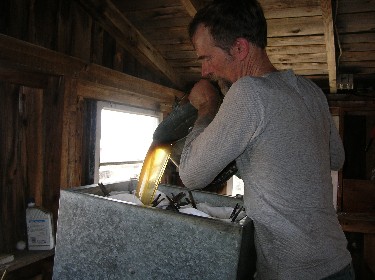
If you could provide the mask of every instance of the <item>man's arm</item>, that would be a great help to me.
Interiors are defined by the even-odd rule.
[[[219,173],[230,163],[243,153],[252,138],[256,137],[256,132],[263,116],[259,109],[262,105],[257,97],[257,94],[247,94],[253,92],[254,84],[251,77],[248,77],[246,82],[237,83],[231,87],[212,122],[209,122],[215,110],[210,111],[209,107],[201,106],[200,116],[186,139],[184,149],[181,156],[179,172],[180,172],[180,177],[185,186],[192,189],[203,188],[212,182]],[[211,109],[214,108],[215,103],[213,101]],[[193,99],[192,104],[196,104]],[[201,105],[206,102],[200,102]]]
[[[330,132],[330,158],[331,170],[338,171],[343,166],[345,159],[345,153],[343,145],[342,140],[336,127],[331,116],[330,117],[330,127],[331,125]]]

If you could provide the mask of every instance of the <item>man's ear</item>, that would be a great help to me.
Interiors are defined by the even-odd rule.
[[[237,57],[240,61],[244,60],[247,56],[249,52],[250,48],[250,42],[244,38],[237,38],[233,45],[231,49],[232,55]]]

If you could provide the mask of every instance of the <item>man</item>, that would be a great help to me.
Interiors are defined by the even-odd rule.
[[[346,248],[347,241],[338,222],[332,201],[332,185],[330,170],[340,170],[344,161],[344,151],[340,137],[332,121],[326,99],[321,90],[312,82],[296,75],[291,71],[277,71],[268,58],[265,50],[267,34],[266,21],[259,3],[253,0],[216,1],[199,11],[189,26],[190,36],[202,65],[202,76],[217,80],[223,79],[232,84],[219,109],[217,98],[204,88],[206,81],[199,81],[189,95],[190,102],[198,109],[198,119],[186,140],[180,163],[180,176],[185,186],[193,189],[205,187],[229,163],[234,159],[244,183],[244,202],[247,215],[254,221],[257,258],[256,279],[354,279],[350,253]]]

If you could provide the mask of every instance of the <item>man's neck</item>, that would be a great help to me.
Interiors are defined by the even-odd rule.
[[[273,72],[277,71],[277,70],[270,61],[267,54],[265,49],[263,49],[253,46],[252,45],[248,56],[243,62],[243,67],[242,72],[244,75],[242,76],[254,76],[258,77],[263,76],[271,72]]]

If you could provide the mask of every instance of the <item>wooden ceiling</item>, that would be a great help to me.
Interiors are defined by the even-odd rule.
[[[373,91],[375,76],[375,0],[260,0],[268,23],[268,45],[267,50],[271,60],[278,69],[293,69],[297,73],[311,78],[328,92],[334,93],[338,92],[337,82],[347,74],[353,75],[354,87],[359,90]],[[177,87],[182,88],[200,78],[200,64],[197,60],[195,52],[187,33],[187,26],[194,15],[199,8],[211,0],[77,0],[120,44],[139,60],[163,73]]]

